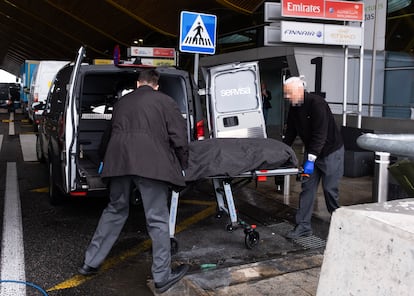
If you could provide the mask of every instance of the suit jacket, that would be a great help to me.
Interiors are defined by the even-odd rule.
[[[147,86],[142,86],[121,98],[115,105],[112,120],[112,128],[104,159],[104,166],[101,177],[109,177],[131,175],[135,175],[168,182],[175,185],[182,186],[186,185],[181,170],[187,167],[188,159],[188,148],[187,125],[175,101],[170,97]]]

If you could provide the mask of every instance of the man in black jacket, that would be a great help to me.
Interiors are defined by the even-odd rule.
[[[302,190],[299,197],[299,206],[296,216],[296,227],[285,235],[292,240],[304,236],[310,236],[312,233],[311,220],[315,198],[320,180],[322,179],[322,185],[327,209],[331,213],[339,207],[338,192],[338,188],[340,179],[343,175],[344,157],[344,150],[342,138],[330,109],[323,97],[305,92],[305,82],[299,77],[291,77],[284,82],[284,96],[291,104],[288,115],[286,132],[283,141],[290,146],[298,135],[301,139],[305,147],[304,160],[304,175],[309,176],[302,181]]]
[[[137,89],[121,98],[115,105],[112,120],[112,126],[109,142],[106,149],[101,177],[110,177],[110,202],[103,212],[92,240],[86,251],[84,263],[78,270],[82,275],[89,275],[97,272],[99,267],[106,257],[117,239],[128,217],[130,191],[133,184],[138,188],[141,194],[147,225],[147,229],[152,241],[152,253],[153,257],[152,272],[155,288],[158,293],[163,293],[184,276],[188,269],[189,265],[181,265],[171,270],[171,251],[169,229],[169,211],[168,207],[169,185],[185,186],[183,171],[188,165],[188,144],[186,123],[175,101],[170,97],[158,91],[159,72],[151,69],[142,71],[139,77]]]

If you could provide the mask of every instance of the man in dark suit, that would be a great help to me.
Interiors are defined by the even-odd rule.
[[[87,275],[96,273],[117,239],[127,219],[129,212],[129,200],[132,183],[140,190],[147,223],[147,229],[152,241],[152,252],[153,258],[152,273],[157,293],[163,293],[182,278],[188,270],[189,266],[183,264],[171,270],[171,250],[169,231],[169,211],[168,207],[169,185],[185,186],[183,171],[188,165],[188,144],[186,123],[175,101],[170,97],[158,91],[158,85],[159,73],[153,69],[141,71],[138,81],[138,89],[122,97],[115,105],[112,120],[112,130],[105,154],[102,178],[109,178],[110,202],[103,212],[92,240],[86,251],[84,263],[78,270],[80,274]]]

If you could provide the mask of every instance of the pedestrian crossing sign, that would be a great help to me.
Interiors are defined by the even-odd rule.
[[[204,14],[185,11],[181,11],[180,32],[180,51],[194,53],[213,54],[215,53],[216,39],[216,29],[217,19],[215,15]]]

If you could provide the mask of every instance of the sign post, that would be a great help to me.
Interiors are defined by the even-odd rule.
[[[272,33],[271,26],[265,28],[265,44],[279,43],[273,37],[280,37],[279,41],[288,42],[299,42],[313,44],[318,44],[341,45],[345,47],[344,56],[345,56],[343,106],[343,125],[346,126],[347,102],[348,50],[348,46],[359,46],[360,50],[359,84],[358,105],[358,127],[361,127],[362,115],[362,100],[363,68],[364,44],[364,3],[360,1],[318,0],[281,0],[281,4],[275,3],[265,3],[265,21],[281,20],[279,34]],[[294,18],[318,19],[323,21],[313,23],[284,21],[283,19],[291,17]],[[359,27],[344,25],[338,25],[326,24],[326,21],[333,21],[331,20],[342,21],[345,23],[353,22],[360,23]]]
[[[194,78],[196,85],[198,82],[198,76],[199,54],[215,54],[216,38],[217,17],[213,15],[184,11],[181,12],[180,25],[179,48],[180,52],[195,53],[194,62]]]

